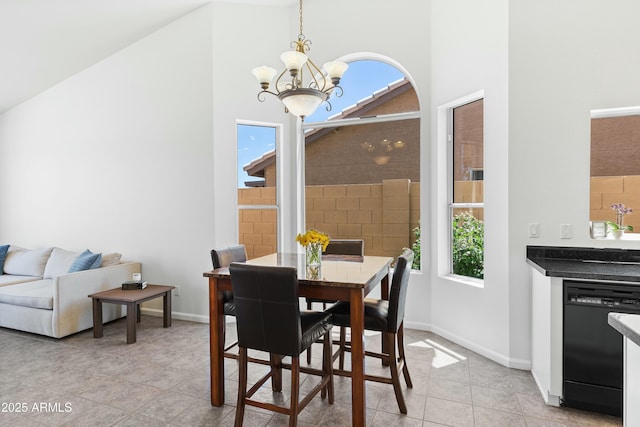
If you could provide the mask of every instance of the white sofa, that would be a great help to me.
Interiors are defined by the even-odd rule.
[[[141,264],[136,262],[120,262],[120,254],[115,253],[96,256],[88,251],[81,253],[68,251],[57,247],[29,250],[14,246],[0,246],[0,326],[57,338],[63,337],[92,327],[92,301],[89,294],[117,287],[124,281],[131,280],[133,273],[141,273]],[[103,308],[103,321],[107,322],[122,317],[126,312],[121,305],[105,304]],[[91,266],[82,265],[82,261],[93,261]],[[6,252],[3,258],[3,247]],[[68,272],[79,269],[82,271]]]

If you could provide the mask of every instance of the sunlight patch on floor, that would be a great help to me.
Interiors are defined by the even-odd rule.
[[[432,360],[432,366],[436,368],[440,368],[451,365],[466,360],[466,357],[448,348],[429,339],[417,341],[409,344],[409,346],[414,347],[430,349],[434,349],[434,356]]]

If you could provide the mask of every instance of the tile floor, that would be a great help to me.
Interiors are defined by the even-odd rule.
[[[105,325],[105,337],[95,340],[90,330],[59,340],[0,328],[0,426],[233,426],[235,409],[237,368],[235,360],[226,360],[226,405],[219,408],[210,406],[209,395],[208,325],[176,320],[171,328],[164,329],[160,318],[144,316],[138,326],[137,343],[126,345],[124,319]],[[399,415],[391,385],[373,383],[367,385],[368,424],[374,426],[402,425],[407,426],[622,426],[621,419],[572,409],[547,407],[543,402],[529,372],[506,368],[429,332],[407,330],[405,343],[414,389],[405,389],[409,415]],[[316,396],[300,415],[299,425],[350,426],[350,386],[347,378],[336,378],[336,401],[333,406]],[[288,418],[263,411],[247,409],[245,426],[286,425]],[[281,401],[288,399],[287,377],[285,373],[285,394],[272,393],[269,386],[259,393],[262,398]],[[381,369],[379,360],[371,360],[366,367],[371,372]],[[303,378],[302,391],[310,389],[316,378]],[[366,345],[374,348],[379,342],[378,336],[369,336]],[[250,379],[265,370],[264,366],[252,366]],[[320,345],[313,352],[314,364],[319,364]],[[232,335],[235,329],[231,325],[227,334]]]

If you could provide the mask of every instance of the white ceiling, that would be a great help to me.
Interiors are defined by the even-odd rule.
[[[0,0],[0,114],[110,55],[185,14],[207,3],[220,2],[255,4],[279,6],[293,4],[297,0]]]

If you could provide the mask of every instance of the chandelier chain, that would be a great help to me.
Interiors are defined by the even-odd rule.
[[[300,22],[299,29],[299,34],[302,35],[303,33],[303,0],[300,0],[299,3],[299,24]]]

